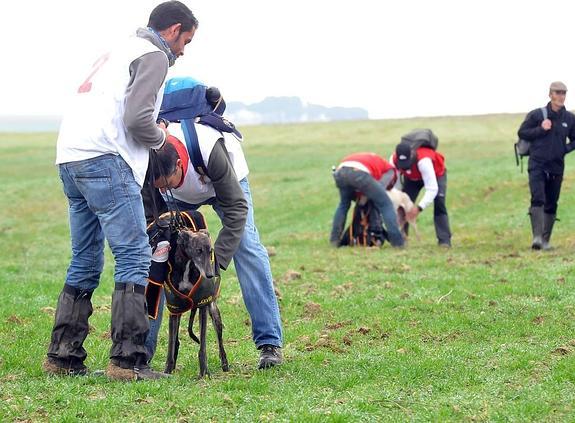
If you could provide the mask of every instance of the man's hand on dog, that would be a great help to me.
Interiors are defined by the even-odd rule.
[[[418,207],[412,207],[406,214],[406,220],[408,220],[408,221],[416,219],[420,211]]]

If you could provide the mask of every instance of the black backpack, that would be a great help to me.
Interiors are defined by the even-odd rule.
[[[529,156],[530,152],[530,142],[520,138],[514,145],[514,150],[516,161],[516,165],[519,166],[521,165],[521,172],[523,172],[523,157]],[[545,107],[540,108],[544,121],[548,118],[547,108]]]
[[[437,151],[438,143],[438,138],[431,129],[423,128],[425,129],[416,129],[401,137],[401,142],[410,145],[412,152],[416,150],[421,147],[426,147]]]
[[[360,246],[382,246],[387,239],[387,233],[383,227],[381,215],[375,205],[371,200],[367,200],[363,205],[361,201],[356,204],[353,211],[353,217],[351,225],[345,231],[339,245]]]

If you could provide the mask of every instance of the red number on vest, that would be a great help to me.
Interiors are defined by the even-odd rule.
[[[91,91],[92,85],[91,79],[95,74],[103,65],[108,59],[111,53],[107,53],[102,56],[95,62],[93,66],[92,71],[88,77],[78,89],[77,93],[86,93]]]

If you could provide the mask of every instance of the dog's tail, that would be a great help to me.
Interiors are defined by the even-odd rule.
[[[191,310],[191,312],[188,327],[188,331],[190,338],[198,344],[200,344],[198,337],[194,334],[193,329],[193,325],[195,317],[197,311],[197,307]]]

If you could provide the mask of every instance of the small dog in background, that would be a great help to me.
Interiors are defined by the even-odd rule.
[[[416,219],[407,220],[407,213],[414,207],[416,207],[407,194],[395,188],[386,191],[394,206],[397,215],[398,225],[403,236],[407,239],[407,226],[410,225],[413,229],[417,239],[419,242],[420,238],[416,224]]]

